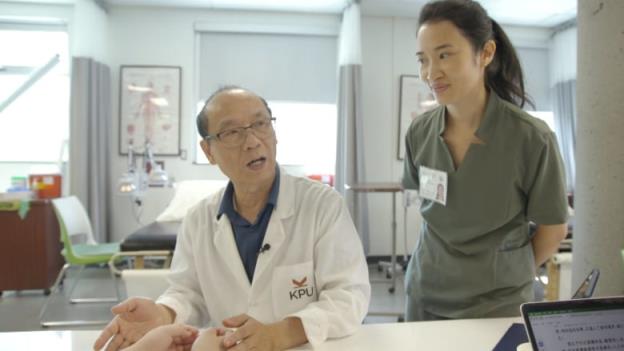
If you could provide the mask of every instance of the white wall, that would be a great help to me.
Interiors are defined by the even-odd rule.
[[[508,26],[503,27],[516,49],[522,66],[525,80],[525,88],[535,103],[536,110],[541,111],[551,111],[550,80],[550,62],[549,57],[550,39],[552,31],[548,29],[528,27]]]
[[[73,17],[73,5],[46,4],[18,3],[7,1],[0,1],[0,13],[2,17],[43,17],[61,19],[70,22]]]
[[[72,56],[77,56],[90,57],[102,63],[108,63],[108,58],[109,50],[107,37],[108,33],[108,21],[106,12],[92,0],[76,0],[74,7],[73,19],[70,31],[70,44]]]
[[[192,161],[196,146],[195,103],[197,98],[207,98],[196,96],[195,48],[194,24],[209,28],[217,28],[226,26],[231,28],[239,26],[248,28],[272,26],[315,27],[321,26],[336,27],[339,22],[339,16],[325,15],[315,15],[260,13],[233,11],[218,11],[202,9],[142,8],[112,6],[108,12],[109,30],[108,34],[110,65],[113,75],[113,138],[111,180],[114,189],[118,176],[126,169],[126,158],[118,155],[119,125],[118,107],[119,91],[119,66],[124,65],[170,65],[182,67],[181,136],[181,147],[186,155],[186,160],[179,157],[159,157],[155,159],[165,161],[165,169],[178,180],[191,179],[225,179],[216,166],[194,164]],[[118,195],[113,195],[112,234],[114,240],[120,240],[141,226],[132,217],[132,205],[128,198]],[[145,203],[145,210],[142,217],[144,223],[150,223],[166,205],[172,194],[171,189],[149,189]]]
[[[540,111],[552,111],[550,88],[549,59],[549,50],[545,48],[534,48],[518,47],[517,52],[523,69],[523,73],[525,77],[525,88],[535,104],[535,110]],[[526,109],[534,109],[528,106],[525,106]]]
[[[365,180],[371,182],[379,182],[400,181],[402,174],[402,161],[397,160],[398,132],[398,77],[402,74],[417,74],[416,63],[409,54],[415,52],[415,20],[386,17],[363,17],[362,22],[362,88],[364,127],[365,144]],[[370,250],[369,255],[388,255],[391,251],[390,232],[391,234],[392,212],[391,195],[387,193],[373,193],[368,195],[369,206]],[[415,207],[410,207],[408,214],[408,252],[413,247],[420,220],[419,213]],[[398,253],[404,252],[403,235],[403,210],[400,194],[397,198],[398,240]]]

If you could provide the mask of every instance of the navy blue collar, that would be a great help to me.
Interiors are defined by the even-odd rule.
[[[228,218],[233,219],[238,214],[234,208],[234,190],[233,183],[229,181],[221,201],[217,215],[217,220],[219,220],[224,213],[228,215]],[[265,208],[270,205],[274,208],[276,207],[278,198],[280,182],[280,173],[279,166],[276,165],[275,177],[266,203]]]

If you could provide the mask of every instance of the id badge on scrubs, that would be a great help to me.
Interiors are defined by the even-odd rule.
[[[445,206],[447,197],[447,173],[442,171],[437,170],[422,166],[420,166],[419,169],[419,193],[422,198],[437,202]]]

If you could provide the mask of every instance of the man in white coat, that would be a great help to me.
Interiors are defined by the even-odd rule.
[[[366,314],[370,299],[368,272],[362,246],[343,199],[332,189],[319,183],[286,174],[276,163],[276,139],[271,112],[265,100],[250,91],[235,87],[227,87],[217,91],[208,99],[197,119],[198,130],[203,139],[200,145],[211,164],[216,164],[230,180],[226,188],[202,201],[188,212],[179,233],[169,277],[170,287],[156,302],[146,299],[132,298],[113,308],[114,318],[103,331],[93,347],[100,350],[108,341],[107,350],[116,350],[132,344],[157,326],[173,323],[219,326],[236,329],[220,339],[220,347],[233,350],[282,350],[309,342],[314,346],[329,338],[341,337],[355,333]]]

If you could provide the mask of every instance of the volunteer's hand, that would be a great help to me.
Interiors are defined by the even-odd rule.
[[[192,346],[191,351],[225,351],[226,349],[223,345],[223,340],[225,331],[222,329],[211,328],[200,332],[199,335],[195,341]]]
[[[126,350],[131,351],[189,351],[191,348],[198,335],[198,330],[190,326],[182,324],[170,324],[155,328],[150,331],[137,342]]]
[[[171,317],[164,306],[155,304],[151,299],[141,298],[131,298],[113,307],[111,310],[115,316],[111,322],[103,330],[94,344],[94,350],[99,350],[103,348],[110,339],[105,351],[115,351],[129,346],[136,342],[148,332],[153,329],[159,326],[172,323]]]
[[[276,331],[269,325],[264,324],[245,314],[243,314],[226,319],[222,322],[224,326],[230,328],[237,328],[237,330],[226,335],[223,340],[223,346],[229,351],[238,351],[255,350],[259,351],[272,350],[277,350],[277,338]]]

